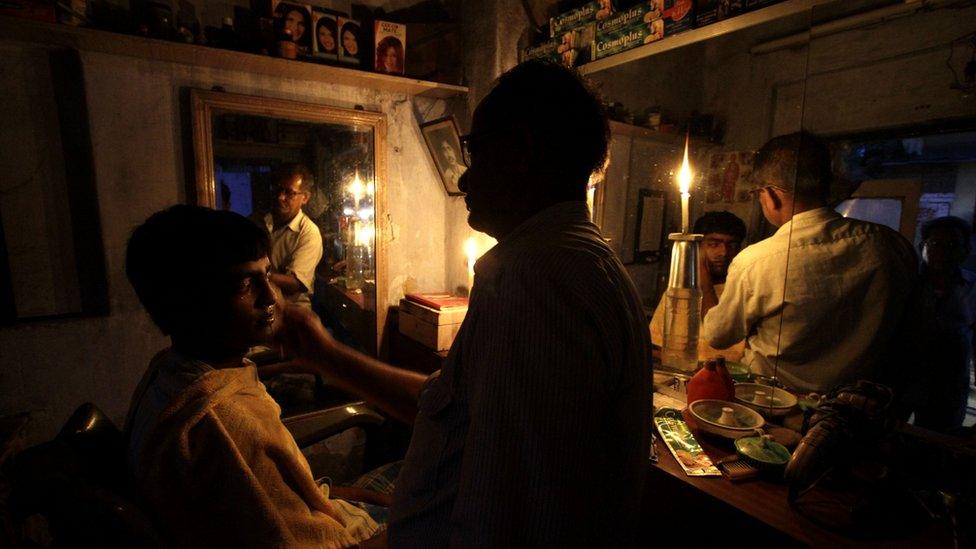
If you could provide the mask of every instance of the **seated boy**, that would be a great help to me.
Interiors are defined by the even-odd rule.
[[[328,488],[316,485],[304,456],[279,418],[280,410],[258,379],[255,366],[243,357],[250,347],[269,341],[280,323],[276,301],[280,296],[269,280],[268,237],[260,228],[237,214],[189,206],[176,206],[155,214],[133,232],[127,248],[126,273],[139,298],[159,328],[171,338],[172,346],[155,357],[134,396],[127,421],[129,471],[142,498],[176,546],[207,546],[344,547],[373,536],[378,527],[365,511],[344,501],[328,498]]]

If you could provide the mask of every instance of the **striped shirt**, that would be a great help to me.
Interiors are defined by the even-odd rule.
[[[652,406],[648,325],[632,281],[589,219],[584,202],[566,202],[550,207],[523,223],[478,261],[469,310],[443,369],[429,378],[422,392],[414,432],[394,498],[389,535],[390,547],[548,546],[555,547],[633,544],[649,447]]]

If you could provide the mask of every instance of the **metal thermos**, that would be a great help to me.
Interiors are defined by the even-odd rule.
[[[698,285],[699,242],[704,238],[702,234],[671,233],[668,238],[673,242],[668,286],[665,295],[663,342],[662,347],[662,363],[664,367],[675,371],[691,373],[697,369],[701,295]]]

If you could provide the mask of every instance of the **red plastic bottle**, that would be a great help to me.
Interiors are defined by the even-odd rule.
[[[687,400],[688,404],[704,399],[711,399],[729,401],[733,399],[734,393],[730,376],[723,365],[720,371],[716,360],[708,360],[703,367],[689,381],[687,387]]]

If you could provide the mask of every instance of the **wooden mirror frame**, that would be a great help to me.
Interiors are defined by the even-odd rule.
[[[388,278],[387,269],[386,183],[387,179],[386,150],[386,117],[385,113],[348,109],[295,101],[195,89],[190,89],[190,102],[195,170],[195,204],[212,208],[216,205],[216,188],[212,139],[214,113],[227,112],[286,119],[295,121],[371,127],[373,131],[373,153],[375,193],[374,198],[374,253],[376,285],[376,336],[373,349],[379,357],[386,321],[388,306],[383,300],[387,293]]]

